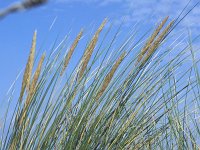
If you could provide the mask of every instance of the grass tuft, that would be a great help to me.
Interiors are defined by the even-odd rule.
[[[19,99],[15,100],[13,92],[9,93],[9,105],[5,113],[3,125],[0,129],[0,150],[17,150],[48,149],[69,150],[104,149],[109,150],[122,149],[127,150],[132,149],[136,150],[163,149],[192,149],[196,150],[200,148],[199,140],[200,136],[199,114],[200,110],[199,103],[200,98],[199,81],[199,64],[200,60],[196,55],[199,49],[191,45],[199,38],[192,39],[189,35],[189,43],[183,43],[182,39],[186,37],[185,33],[173,34],[174,24],[174,20],[167,24],[168,18],[166,16],[148,38],[148,32],[143,35],[138,35],[137,29],[141,24],[136,25],[129,33],[126,38],[118,36],[122,25],[113,36],[112,27],[104,28],[107,22],[106,18],[102,23],[86,46],[84,53],[76,65],[70,62],[77,57],[72,57],[75,50],[79,51],[78,44],[85,40],[80,40],[83,35],[83,30],[81,30],[75,39],[64,57],[66,40],[65,38],[57,47],[53,47],[51,52],[46,54],[44,53],[39,60],[35,59],[36,39],[36,31],[35,31],[30,52],[24,73]],[[107,32],[100,38],[103,29]],[[15,102],[15,109],[9,106]],[[33,72],[34,64],[37,64],[34,74]],[[10,91],[14,91],[15,87],[12,87]],[[63,75],[67,72],[66,76]]]

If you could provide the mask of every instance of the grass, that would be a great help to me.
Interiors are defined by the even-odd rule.
[[[1,128],[0,149],[8,149],[12,150],[19,149],[78,149],[82,150],[89,149],[185,149],[199,149],[199,139],[200,135],[199,124],[199,119],[195,112],[199,112],[199,76],[198,67],[199,59],[195,58],[195,54],[192,44],[196,39],[189,38],[187,45],[181,47],[176,51],[181,43],[182,36],[176,38],[175,43],[169,40],[175,37],[171,32],[177,24],[177,20],[169,22],[166,16],[152,33],[148,32],[141,36],[137,34],[136,28],[134,28],[123,42],[119,40],[118,45],[114,46],[117,41],[121,25],[111,39],[107,38],[111,33],[112,25],[104,28],[108,19],[104,20],[91,39],[87,43],[82,56],[75,66],[70,63],[75,56],[73,52],[81,51],[79,45],[85,32],[82,29],[66,52],[65,42],[61,43],[57,50],[53,47],[49,55],[43,54],[39,60],[37,67],[34,70],[34,60],[36,65],[35,53],[36,49],[36,31],[34,34],[30,53],[24,73],[20,95],[11,119],[7,119],[10,107],[7,108],[3,127]],[[192,64],[186,65],[188,59],[192,59]],[[114,47],[114,53],[110,52]]]

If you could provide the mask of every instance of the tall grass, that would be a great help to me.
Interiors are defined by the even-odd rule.
[[[61,43],[57,50],[53,47],[50,54],[45,57],[43,53],[35,70],[33,65],[35,60],[36,42],[36,32],[34,33],[32,45],[26,68],[24,73],[20,95],[11,119],[4,120],[4,125],[1,130],[0,149],[8,149],[12,150],[19,149],[81,149],[79,150],[91,149],[199,149],[200,140],[199,119],[194,113],[199,111],[199,76],[198,67],[199,59],[195,58],[195,54],[192,44],[191,37],[187,45],[181,47],[181,40],[182,36],[178,37],[171,32],[176,25],[176,21],[169,22],[166,16],[154,30],[143,35],[138,35],[135,27],[123,41],[118,41],[120,26],[112,38],[107,38],[111,33],[112,25],[105,27],[107,20],[106,18],[97,30],[92,38],[88,41],[84,50],[79,45],[85,32],[82,29],[66,52],[65,42]],[[76,65],[70,63],[73,59],[77,59],[75,52],[79,52],[83,51],[82,57],[78,60]],[[193,63],[185,65],[190,58]],[[10,109],[8,106],[6,117]]]

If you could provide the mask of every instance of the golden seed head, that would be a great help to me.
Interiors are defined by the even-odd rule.
[[[100,26],[97,31],[97,35],[98,34],[102,31],[108,20],[106,17]]]
[[[29,92],[32,93],[30,92],[34,91],[35,88],[38,81],[38,79],[40,75],[41,70],[43,62],[45,58],[45,52],[40,59],[39,63],[35,72],[32,80],[31,83]]]
[[[65,56],[64,65],[60,75],[62,76],[68,65],[74,51],[77,46],[79,41],[81,38],[83,34],[83,30],[82,28],[79,34],[78,34],[75,40],[70,48],[70,49],[66,57]]]
[[[164,29],[157,39],[156,39],[152,45],[151,49],[149,51],[150,53],[155,50],[162,41],[165,36],[168,32],[174,23],[174,21],[170,22],[168,26]]]
[[[95,47],[99,37],[100,32],[102,31],[107,21],[107,19],[105,19],[97,30],[95,34],[89,44],[85,51],[81,62],[82,62],[82,66],[80,70],[79,79],[79,81],[82,77],[85,71],[90,59]]]
[[[98,100],[102,95],[108,86],[113,77],[114,74],[121,63],[124,59],[126,55],[126,51],[125,53],[124,51],[115,63],[111,70],[106,76],[104,80],[101,88],[97,95],[96,99]]]
[[[21,101],[26,88],[29,89],[30,83],[32,72],[34,60],[35,55],[36,41],[37,31],[35,31],[33,36],[31,49],[30,52],[27,64],[26,65],[26,66],[23,78],[21,90],[20,95],[20,99]]]
[[[25,107],[23,108],[28,109],[26,108],[30,105],[31,101],[31,98],[33,95],[36,89],[38,80],[40,75],[43,62],[45,58],[45,52],[40,59],[39,63],[35,72],[33,78],[31,82],[29,91],[28,96],[26,99],[25,103]]]
[[[151,47],[149,49],[146,56],[145,57],[142,63],[143,65],[145,63],[154,52],[158,47],[159,45],[162,41],[165,36],[166,36],[173,25],[174,23],[174,21],[171,21],[168,25],[161,33],[158,37],[153,43]]]
[[[30,86],[29,92],[25,102],[25,105],[23,109],[22,118],[21,116],[20,121],[19,125],[21,125],[25,117],[29,106],[31,102],[31,98],[33,95],[36,89],[37,84],[40,74],[43,62],[45,58],[45,52],[40,59],[39,63],[38,64],[37,68],[35,72],[32,80]]]
[[[167,17],[169,16],[165,17],[161,23],[159,25],[154,31],[150,37],[149,40],[148,39],[145,45],[142,49],[138,57],[137,63],[138,61],[139,63],[146,52],[147,52],[149,48],[152,44],[152,43],[155,39],[163,27],[167,21],[169,17]]]

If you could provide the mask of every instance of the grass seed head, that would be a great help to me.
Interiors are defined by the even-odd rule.
[[[97,30],[95,34],[89,44],[84,53],[82,61],[81,60],[82,64],[81,69],[80,68],[79,80],[81,79],[85,71],[89,61],[93,52],[99,37],[100,32],[102,31],[104,27],[107,22],[107,19],[105,19]]]
[[[39,63],[35,72],[33,78],[31,82],[29,93],[29,94],[33,95],[31,94],[34,93],[38,80],[41,72],[43,62],[45,58],[45,52],[40,59]]]
[[[31,49],[30,52],[27,64],[26,65],[26,66],[23,78],[21,90],[20,95],[20,99],[21,101],[24,94],[26,87],[28,91],[30,87],[30,83],[32,72],[33,66],[35,54],[36,42],[37,31],[35,31],[33,36]]]
[[[97,95],[96,99],[98,100],[102,95],[108,86],[113,77],[114,74],[121,63],[125,57],[126,56],[126,52],[123,52],[116,62],[115,63],[111,70],[106,76],[104,80],[101,88]]]
[[[158,47],[159,45],[162,41],[166,35],[167,35],[174,23],[174,21],[171,21],[167,26],[161,33],[158,37],[153,43],[152,45],[149,49],[146,56],[145,56],[143,61],[142,64],[144,64],[155,51]]]
[[[38,64],[37,68],[35,72],[32,80],[30,85],[30,89],[28,95],[26,99],[24,108],[23,109],[22,117],[20,119],[19,125],[22,125],[22,123],[24,120],[25,119],[28,108],[31,102],[31,98],[33,95],[36,89],[38,80],[40,75],[41,70],[43,62],[45,58],[45,52],[40,59],[39,63]]]
[[[169,17],[167,15],[167,17],[163,19],[163,20],[155,30],[152,34],[149,39],[146,43],[144,47],[142,49],[138,57],[137,63],[138,62],[140,62],[144,55],[148,50],[152,43],[155,39],[163,27],[167,21]]]
[[[68,65],[74,51],[77,46],[80,39],[81,39],[83,32],[83,28],[78,35],[70,48],[70,49],[66,57],[65,56],[64,65],[60,75],[62,76]]]

